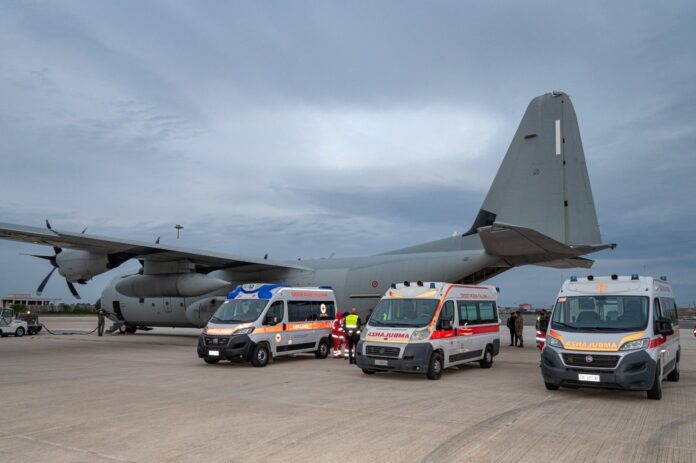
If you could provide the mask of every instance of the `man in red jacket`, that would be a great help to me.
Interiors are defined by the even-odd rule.
[[[340,358],[342,355],[341,347],[346,345],[345,333],[344,330],[342,320],[343,317],[341,312],[336,312],[336,318],[333,323],[332,328],[333,350],[333,358]]]

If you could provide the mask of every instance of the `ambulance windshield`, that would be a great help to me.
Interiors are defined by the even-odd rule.
[[[584,331],[612,331],[616,332],[629,331],[636,331],[645,329],[647,325],[649,298],[642,296],[608,296],[559,297],[551,321],[551,328],[561,330]]]
[[[374,310],[368,324],[372,326],[378,326],[399,327],[403,326],[412,327],[421,327],[429,324],[439,303],[439,299],[382,299]]]
[[[210,320],[212,323],[225,324],[231,324],[248,322],[252,322],[259,318],[259,317],[268,303],[268,299],[235,299],[227,301],[221,305]]]

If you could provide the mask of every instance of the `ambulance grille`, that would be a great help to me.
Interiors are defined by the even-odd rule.
[[[400,348],[396,347],[382,346],[374,346],[368,345],[366,348],[366,352],[367,356],[371,357],[382,358],[399,358]]]
[[[614,368],[617,364],[620,357],[617,355],[605,355],[583,354],[571,354],[563,353],[563,360],[567,365],[576,366],[604,368]]]
[[[205,346],[210,347],[219,347],[226,346],[229,341],[229,337],[223,336],[214,336],[204,335],[204,342]]]

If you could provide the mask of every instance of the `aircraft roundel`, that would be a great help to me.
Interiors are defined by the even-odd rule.
[[[371,283],[372,288],[377,288],[379,284],[377,280],[373,280]]]

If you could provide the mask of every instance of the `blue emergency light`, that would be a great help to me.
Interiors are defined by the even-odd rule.
[[[430,288],[432,289],[436,288],[436,286],[434,282],[431,282],[430,284]]]
[[[660,279],[662,281],[667,281],[667,277],[665,276],[661,276]]]
[[[631,275],[631,280],[637,280],[639,279],[639,275],[635,273]]]
[[[573,276],[575,275],[571,276],[570,277],[570,281],[573,282],[577,282],[577,276]]]

